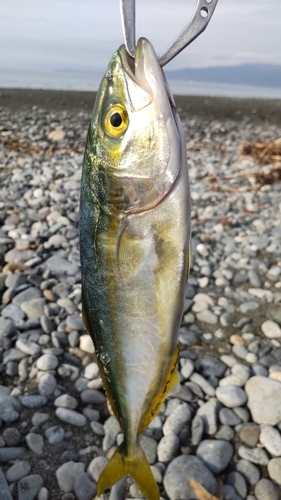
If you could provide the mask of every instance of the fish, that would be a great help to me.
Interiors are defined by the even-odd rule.
[[[182,319],[185,287],[189,270],[190,216],[190,198],[185,137],[172,95],[152,44],[146,38],[139,38],[133,60],[123,44],[113,55],[97,94],[87,138],[82,170],[80,208],[80,243],[82,283],[82,312],[84,324],[93,341],[99,369],[111,408],[120,425],[124,438],[101,473],[97,485],[97,497],[102,496],[103,492],[125,476],[129,474],[148,500],[159,500],[159,490],[140,442],[140,437],[159,410],[166,396],[178,382],[177,364],[178,360],[178,332]]]

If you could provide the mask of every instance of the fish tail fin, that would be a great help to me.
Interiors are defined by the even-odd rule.
[[[124,441],[117,449],[101,473],[97,485],[97,496],[101,496],[106,489],[111,487],[122,478],[127,475],[130,475],[144,495],[149,500],[159,500],[160,497],[159,490],[146,457],[140,444],[138,445],[133,455],[128,456]]]

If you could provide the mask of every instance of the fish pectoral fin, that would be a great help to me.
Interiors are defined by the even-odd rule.
[[[111,487],[122,478],[127,475],[130,475],[147,499],[148,500],[159,500],[160,497],[159,490],[146,457],[140,444],[136,449],[135,452],[132,456],[127,455],[125,443],[124,441],[117,449],[108,463],[102,471],[98,480],[97,489],[97,497],[101,496],[106,489]]]

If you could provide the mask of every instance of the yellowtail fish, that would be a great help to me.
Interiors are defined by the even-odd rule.
[[[125,438],[101,473],[97,486],[98,496],[126,475],[130,475],[148,500],[159,500],[159,491],[140,443],[140,435],[156,415],[165,397],[177,382],[178,332],[183,312],[184,290],[188,272],[188,255],[190,232],[190,201],[185,139],[175,105],[153,47],[148,40],[142,38],[138,41],[134,60],[127,52],[123,44],[113,56],[98,92],[88,135],[82,172],[80,230],[84,323],[93,340],[100,371],[111,407],[120,425]]]

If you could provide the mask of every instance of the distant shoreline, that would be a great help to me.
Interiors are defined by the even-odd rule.
[[[231,118],[240,121],[246,117],[253,121],[281,124],[281,100],[277,99],[255,98],[245,98],[202,96],[195,96],[175,96],[175,100],[181,116],[185,118],[194,116],[198,116],[204,119],[227,119]],[[57,90],[23,89],[10,88],[0,88],[0,108],[20,109],[26,109],[35,106],[42,109],[51,110],[64,110],[75,113],[81,111],[91,113],[97,92],[81,91]]]

